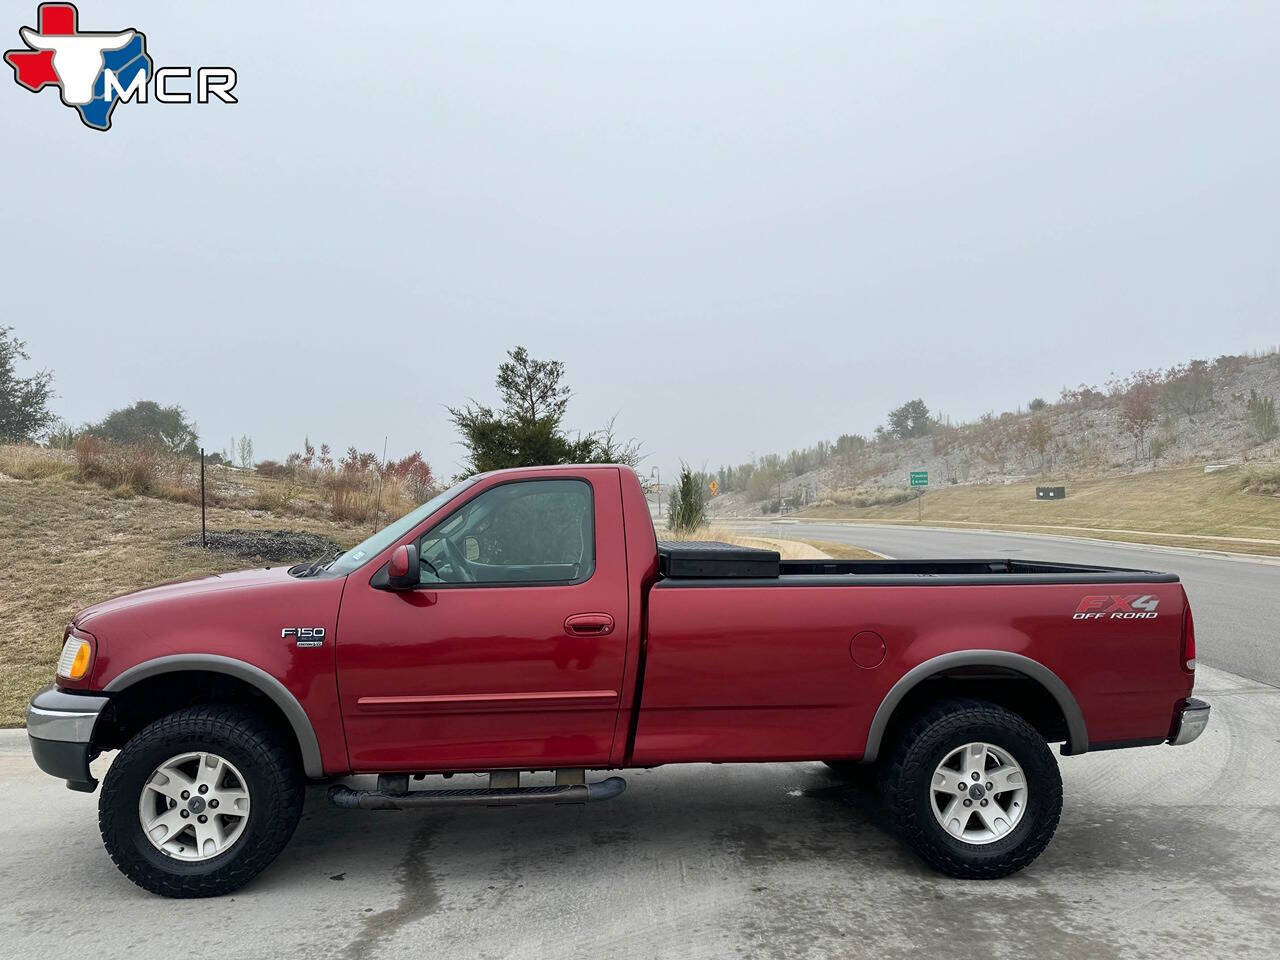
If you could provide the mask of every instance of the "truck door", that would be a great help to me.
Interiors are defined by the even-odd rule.
[[[442,519],[414,534],[420,557],[419,588],[399,592],[371,585],[376,569],[361,569],[349,577],[338,618],[337,651],[340,699],[352,768],[358,771],[523,768],[602,765],[607,762],[616,722],[627,639],[627,575],[618,471],[589,469],[581,475],[557,474],[529,479],[482,481],[471,495]]]

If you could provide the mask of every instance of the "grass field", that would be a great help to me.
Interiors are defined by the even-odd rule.
[[[117,498],[105,489],[54,476],[35,480],[0,480],[0,541],[4,559],[0,572],[0,727],[22,724],[26,701],[37,688],[51,682],[64,627],[73,613],[84,606],[141,587],[182,578],[254,566],[252,559],[179,545],[181,540],[199,534],[199,507],[148,497]],[[215,508],[208,512],[208,530],[247,529],[288,529],[319,533],[347,547],[369,535],[370,528],[305,517],[282,518],[266,512]]]
[[[929,488],[921,505],[924,525],[953,525],[1016,530],[1280,556],[1280,497],[1246,491],[1242,486],[1244,467],[1206,475],[1200,466],[1118,477],[1066,482],[1067,499],[1059,501],[1037,501],[1034,487],[1049,480],[1002,485],[981,485]],[[901,504],[859,508],[835,506],[801,511],[802,517],[917,523],[917,502]]]

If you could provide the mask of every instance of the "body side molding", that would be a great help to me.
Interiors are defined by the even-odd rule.
[[[324,775],[318,740],[308,715],[293,694],[277,679],[261,669],[245,661],[213,654],[177,654],[145,661],[124,671],[106,685],[105,692],[118,692],[142,680],[162,674],[187,670],[201,670],[228,675],[247,682],[269,698],[282,712],[288,721],[297,740],[305,774],[311,779],[321,779]]]
[[[1066,685],[1054,672],[1040,662],[1012,652],[1000,650],[962,650],[936,656],[914,667],[898,680],[885,696],[876,711],[869,729],[863,761],[868,763],[877,760],[884,735],[895,708],[918,684],[939,673],[952,668],[975,666],[999,667],[1015,671],[1038,683],[1048,691],[1062,711],[1067,724],[1068,738],[1062,750],[1063,755],[1081,754],[1088,750],[1087,731],[1083,715],[1075,698]]]

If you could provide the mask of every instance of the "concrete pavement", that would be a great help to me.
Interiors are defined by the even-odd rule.
[[[212,901],[168,901],[140,891],[116,872],[97,837],[96,798],[70,792],[33,768],[22,731],[0,731],[0,956],[30,958],[308,957],[477,958],[585,955],[613,958],[910,957],[1272,958],[1280,954],[1280,690],[1204,668],[1196,691],[1215,707],[1211,726],[1197,743],[1062,758],[1067,801],[1057,837],[1033,867],[1009,879],[987,883],[950,880],[927,870],[888,835],[871,794],[833,782],[820,764],[670,767],[628,774],[630,789],[616,801],[584,807],[374,814],[330,809],[315,788],[295,839],[276,864],[242,892]]]
[[[1199,662],[1280,687],[1280,565],[1271,558],[1254,558],[1155,546],[1123,544],[1027,534],[924,527],[812,521],[756,522],[716,522],[723,527],[769,536],[831,541],[856,545],[896,558],[1004,558],[1048,560],[1157,570],[1178,573],[1191,601],[1196,623]]]

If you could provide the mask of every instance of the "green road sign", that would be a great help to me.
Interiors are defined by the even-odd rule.
[[[909,475],[910,486],[915,487],[928,486],[928,475],[927,471],[911,471]]]

